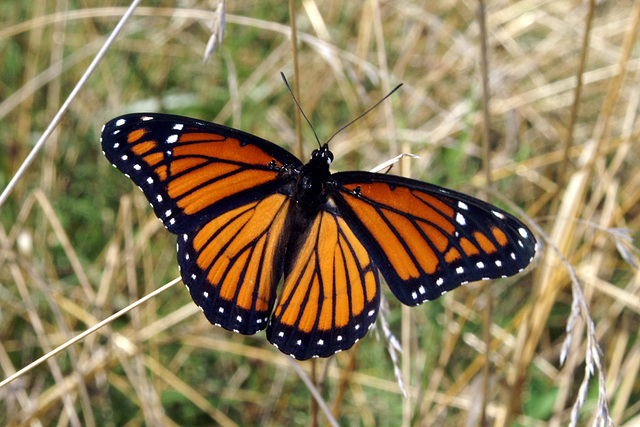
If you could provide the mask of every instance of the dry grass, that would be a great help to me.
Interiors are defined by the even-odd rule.
[[[513,278],[464,287],[432,303],[411,310],[390,299],[385,319],[403,351],[396,367],[387,353],[388,334],[371,332],[354,350],[323,361],[296,363],[269,346],[262,334],[247,338],[210,326],[181,287],[172,287],[0,388],[0,423],[10,425],[182,425],[186,424],[267,425],[326,423],[330,418],[312,404],[311,388],[340,424],[383,425],[477,425],[483,417],[492,425],[560,425],[605,422],[607,407],[615,425],[640,424],[640,342],[639,338],[640,278],[636,244],[640,227],[640,173],[631,167],[639,158],[637,114],[640,98],[637,34],[640,21],[640,2],[496,1],[486,4],[489,110],[483,109],[481,40],[476,1],[358,2],[309,0],[295,4],[298,48],[293,61],[289,7],[282,2],[227,2],[224,39],[203,66],[215,6],[195,1],[139,8],[79,92],[0,210],[0,369],[3,379],[176,277],[175,242],[155,218],[143,195],[101,157],[98,138],[102,123],[124,112],[156,110],[191,115],[241,128],[299,152],[294,105],[279,77],[280,70],[298,85],[301,103],[323,140],[402,81],[402,91],[332,141],[336,170],[369,169],[404,151],[422,156],[402,163],[404,174],[481,195],[489,176],[493,183],[492,200],[530,217],[544,245],[532,268]],[[0,55],[5,63],[0,70],[0,187],[5,188],[96,55],[125,9],[108,1],[95,8],[83,2],[58,10],[64,2],[26,2],[0,5]],[[303,150],[308,153],[315,143],[305,125]],[[406,386],[406,400],[394,375],[394,367]],[[313,371],[316,387],[300,381]],[[491,151],[483,153],[483,138]]]

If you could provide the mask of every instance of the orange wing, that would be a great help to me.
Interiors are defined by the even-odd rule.
[[[250,134],[226,127],[185,117],[151,113],[124,115],[109,121],[103,129],[101,139],[104,154],[112,164],[137,184],[152,205],[157,216],[172,233],[179,234],[191,231],[209,219],[235,208],[280,191],[291,181],[290,176],[281,172],[288,167],[301,167],[302,163],[293,155],[279,146]]]
[[[379,282],[369,254],[348,223],[335,213],[323,209],[312,221],[301,239],[299,248],[285,274],[285,285],[267,330],[267,338],[281,351],[297,359],[307,359],[311,357],[325,357],[350,347],[365,335],[376,319],[379,305]]]
[[[149,113],[128,115],[113,119],[104,126],[101,139],[104,153],[110,162],[139,186],[168,230],[178,235],[178,259],[182,277],[194,300],[212,323],[245,334],[251,334],[266,327],[268,317],[274,305],[276,288],[283,269],[283,245],[288,235],[286,223],[295,179],[293,170],[303,165],[296,157],[276,145],[252,135],[222,126],[185,117]]]
[[[452,289],[469,282],[509,276],[523,270],[532,260],[537,247],[535,238],[528,228],[516,218],[494,206],[469,196],[426,183],[395,176],[361,172],[346,172],[332,175],[336,185],[334,198],[338,211],[362,241],[396,297],[405,305],[415,305],[434,299]]]
[[[178,237],[178,258],[183,280],[190,292],[194,301],[201,309],[211,323],[229,330],[245,334],[252,334],[265,328],[275,300],[276,289],[283,270],[283,244],[286,240],[286,222],[290,201],[285,195],[275,194],[260,201],[250,203],[229,211],[209,221],[202,227]]]

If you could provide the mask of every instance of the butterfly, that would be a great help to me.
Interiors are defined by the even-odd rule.
[[[101,140],[104,156],[142,190],[165,227],[177,236],[178,262],[182,278],[193,299],[211,323],[236,333],[253,334],[266,328],[267,339],[281,351],[299,360],[328,356],[354,346],[374,324],[380,306],[380,272],[394,295],[404,304],[414,306],[436,298],[468,282],[510,276],[522,271],[533,259],[537,246],[535,237],[521,221],[501,209],[470,196],[427,183],[394,175],[356,171],[330,173],[333,156],[327,144],[319,145],[306,165],[291,153],[269,141],[232,128],[187,117],[144,112],[115,118],[104,125]],[[278,297],[277,289],[282,276],[284,283]]]

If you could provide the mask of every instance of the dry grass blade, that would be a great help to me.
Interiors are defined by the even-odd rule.
[[[205,48],[203,63],[208,62],[217,48],[221,46],[224,37],[225,23],[225,4],[224,0],[219,0],[211,25],[211,31],[212,35],[209,39]]]
[[[13,189],[15,187],[46,142],[48,138],[53,132],[61,120],[64,114],[81,89],[94,71],[106,52],[113,43],[141,0],[134,0],[129,8],[95,57],[61,107],[45,131],[36,143],[26,159],[21,163],[20,167],[7,186],[5,187],[0,195],[0,208],[6,200]],[[52,70],[57,71],[57,66]]]
[[[23,368],[14,374],[8,377],[0,383],[0,389],[33,369],[42,363],[92,334],[103,327],[111,323],[123,315],[152,298],[170,288],[181,281],[181,278],[177,278],[173,281],[168,283],[123,309],[91,327],[86,330],[72,339],[59,346]]]

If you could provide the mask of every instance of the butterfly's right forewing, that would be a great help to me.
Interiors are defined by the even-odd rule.
[[[467,195],[426,183],[395,176],[361,172],[343,172],[333,176],[338,185],[335,199],[338,210],[361,238],[393,293],[402,303],[412,306],[434,299],[455,288],[469,282],[511,276],[521,271],[532,261],[536,251],[536,241],[531,231],[519,220],[501,209]]]

